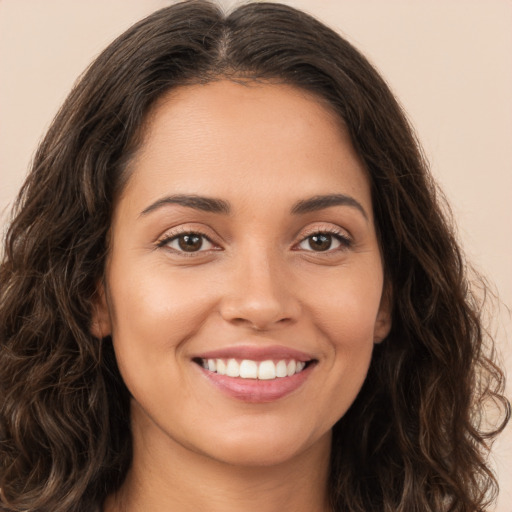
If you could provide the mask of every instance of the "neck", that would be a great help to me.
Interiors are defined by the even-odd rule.
[[[194,452],[166,438],[165,447],[139,432],[133,431],[134,453],[132,466],[124,483],[115,495],[109,496],[104,505],[104,512],[139,512],[145,510],[184,512],[207,510],[211,512],[280,512],[287,509],[296,512],[326,512],[330,510],[327,487],[331,439],[330,435],[292,459],[274,465],[256,466],[242,466],[225,463]]]

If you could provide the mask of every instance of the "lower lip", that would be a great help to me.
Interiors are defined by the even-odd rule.
[[[232,398],[242,401],[252,403],[259,403],[272,402],[280,399],[296,391],[306,380],[310,375],[315,364],[310,364],[302,371],[289,377],[284,377],[267,380],[235,378],[213,372],[196,365],[208,379],[212,383],[222,392]]]

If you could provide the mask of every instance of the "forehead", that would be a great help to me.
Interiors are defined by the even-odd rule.
[[[365,170],[340,119],[323,101],[312,94],[288,85],[250,82],[241,84],[226,80],[202,85],[183,86],[170,91],[159,100],[147,117],[143,141],[131,164],[131,176],[126,189],[136,189],[139,197],[166,193],[205,194],[221,197],[241,198],[261,192],[258,184],[265,183],[266,194],[295,201],[305,196],[337,192],[360,196],[359,200],[371,211],[369,187]]]

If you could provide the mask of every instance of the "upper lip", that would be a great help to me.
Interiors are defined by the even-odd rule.
[[[314,357],[306,353],[289,347],[278,345],[265,346],[239,345],[216,349],[195,355],[194,358],[207,359],[245,359],[257,361],[272,360],[293,360],[305,362],[312,361]]]

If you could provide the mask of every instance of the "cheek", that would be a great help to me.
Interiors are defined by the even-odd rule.
[[[188,279],[185,273],[169,275],[169,269],[162,265],[157,264],[144,267],[139,265],[135,270],[118,264],[110,276],[111,289],[109,294],[116,299],[111,301],[110,308],[113,315],[113,337],[121,364],[125,355],[144,360],[150,364],[160,364],[163,353],[180,350],[182,341],[190,337],[202,324],[206,316],[213,306],[214,300],[201,284],[201,279]]]
[[[109,302],[112,315],[112,338],[118,366],[124,381],[133,396],[149,411],[168,410],[168,402],[181,403],[177,410],[182,410],[194,387],[183,385],[190,380],[183,355],[188,341],[202,325],[214,302],[209,294],[203,289],[198,288],[199,282],[174,273],[170,275],[169,269],[162,265],[138,266],[129,270],[126,265],[118,264],[110,275],[110,295],[116,299]]]
[[[374,270],[367,268],[365,272],[351,274],[351,277],[339,275],[336,284],[331,283],[322,291],[311,288],[311,306],[316,329],[321,335],[324,341],[325,358],[328,368],[325,386],[330,392],[326,394],[326,407],[332,407],[332,421],[337,421],[346,411],[355,399],[366,377],[373,352],[376,321],[379,310],[383,277],[377,265]]]
[[[363,266],[356,272],[349,269],[341,269],[338,275],[333,276],[328,280],[323,280],[323,286],[309,287],[307,298],[312,314],[316,324],[339,350],[349,350],[356,349],[363,343],[373,344],[375,327],[382,294],[383,277],[378,264]]]

